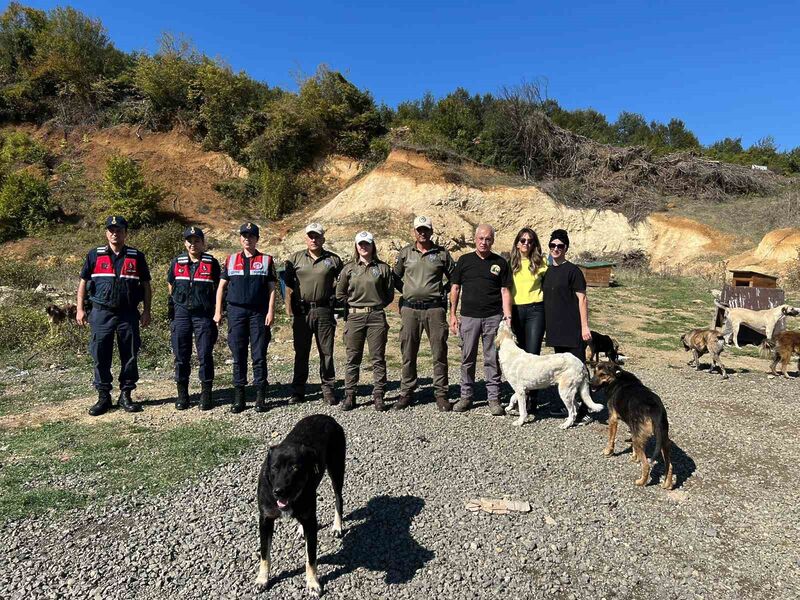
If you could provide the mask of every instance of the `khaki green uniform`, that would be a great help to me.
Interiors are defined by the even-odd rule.
[[[336,323],[333,314],[336,280],[343,267],[343,262],[339,256],[326,250],[316,260],[305,250],[291,255],[285,264],[285,282],[287,287],[292,289],[293,341],[295,355],[292,385],[294,395],[304,395],[309,373],[309,360],[312,338],[316,341],[320,362],[320,377],[323,391],[333,392],[335,380],[335,371],[333,355]]]
[[[423,330],[428,337],[431,347],[434,371],[433,380],[434,390],[436,397],[447,397],[448,388],[447,340],[449,333],[447,321],[444,279],[449,280],[455,265],[451,256],[443,247],[435,245],[428,251],[420,251],[414,243],[400,250],[394,269],[395,283],[398,290],[402,292],[400,337],[402,357],[401,397],[412,394],[417,386],[417,358]]]
[[[374,387],[373,394],[383,396],[386,383],[386,370],[385,351],[388,333],[388,325],[384,308],[393,301],[394,291],[392,269],[384,262],[377,259],[368,264],[361,262],[351,262],[345,265],[340,275],[336,290],[337,302],[348,302],[349,314],[344,328],[347,362],[345,377],[345,391],[353,393],[359,380],[359,375],[365,341],[369,348],[370,357],[372,361]]]

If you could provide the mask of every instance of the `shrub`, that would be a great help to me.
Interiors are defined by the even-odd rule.
[[[25,261],[16,260],[8,259],[0,261],[0,286],[7,286],[19,289],[34,288],[44,281],[39,270],[32,269],[30,263]]]
[[[25,234],[32,234],[38,229],[46,225],[53,215],[53,208],[51,202],[47,183],[39,177],[25,171],[18,171],[7,176],[0,191],[0,239],[6,239]]]
[[[24,132],[14,131],[4,133],[0,133],[0,166],[6,167],[20,163],[32,165],[44,164],[48,156],[47,150],[41,145]]]
[[[42,308],[14,303],[4,307],[0,314],[0,356],[23,348],[32,349],[43,339],[47,337],[48,329],[47,318]]]
[[[256,199],[256,209],[268,219],[275,220],[296,207],[297,191],[293,178],[288,172],[264,168],[258,175],[260,191]]]
[[[184,226],[176,221],[170,221],[135,231],[133,231],[127,243],[145,253],[148,264],[152,271],[153,266],[165,264],[178,254],[183,251],[182,234]],[[153,279],[159,279],[158,274],[153,274]]]
[[[102,190],[103,199],[107,204],[109,213],[122,215],[127,219],[130,227],[137,227],[154,222],[157,215],[158,205],[163,196],[163,192],[158,187],[147,184],[140,166],[132,158],[120,156],[113,156],[108,160],[104,175]]]

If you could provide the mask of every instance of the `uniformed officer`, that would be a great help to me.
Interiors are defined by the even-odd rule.
[[[305,228],[307,249],[294,254],[285,262],[286,308],[288,315],[293,318],[294,369],[292,382],[293,392],[290,403],[303,401],[309,372],[309,359],[312,337],[316,341],[320,362],[320,378],[322,385],[323,398],[330,406],[337,403],[334,391],[335,375],[333,355],[335,332],[335,321],[333,313],[336,280],[344,265],[340,257],[324,248],[325,230],[320,223],[311,223]]]
[[[221,278],[217,293],[214,320],[218,325],[222,322],[223,302],[227,290],[228,342],[233,359],[234,400],[231,411],[237,414],[245,409],[245,387],[247,383],[247,365],[248,345],[252,356],[253,378],[257,391],[255,410],[260,413],[266,410],[267,368],[266,355],[271,336],[270,329],[274,320],[276,270],[272,256],[260,252],[256,247],[259,239],[259,227],[249,221],[240,227],[241,252],[228,256],[221,271]]]
[[[214,374],[213,349],[218,336],[218,326],[213,320],[217,288],[220,280],[220,266],[216,258],[206,252],[204,233],[199,227],[193,226],[186,229],[183,233],[186,252],[173,259],[166,276],[170,295],[171,343],[174,356],[177,390],[176,409],[185,410],[189,405],[188,387],[191,370],[192,339],[194,335],[199,361],[199,378],[201,383],[200,410],[209,410],[212,406],[212,393]]]
[[[402,359],[402,374],[399,400],[393,407],[402,410],[411,404],[417,383],[417,356],[423,331],[427,334],[431,347],[434,370],[433,384],[437,407],[442,413],[451,410],[451,405],[447,398],[448,388],[448,374],[447,351],[448,327],[446,316],[446,292],[443,279],[449,280],[454,268],[454,262],[448,251],[432,241],[433,227],[431,219],[425,216],[417,216],[413,222],[415,242],[400,249],[394,269],[395,287],[403,294],[400,302],[401,320],[400,336]]]
[[[96,416],[103,414],[112,406],[111,393],[113,377],[111,371],[113,350],[115,341],[119,351],[121,367],[119,378],[120,395],[117,403],[127,412],[138,412],[143,409],[139,403],[132,401],[131,394],[139,378],[137,358],[141,343],[139,326],[147,327],[151,320],[151,278],[149,269],[143,253],[125,245],[127,234],[127,221],[121,216],[112,216],[105,219],[107,245],[90,250],[82,267],[77,294],[77,309],[76,320],[79,325],[90,324],[92,332],[89,350],[94,362],[94,386],[98,392],[98,400],[89,410],[89,415]],[[86,304],[87,295],[92,306],[87,319]],[[139,302],[144,302],[141,316],[138,309]]]
[[[373,235],[365,230],[356,235],[355,258],[344,266],[337,283],[336,294],[337,301],[347,302],[349,314],[344,330],[346,347],[347,365],[345,377],[345,398],[342,404],[342,410],[350,410],[355,407],[356,385],[359,381],[360,369],[365,341],[368,345],[373,369],[373,398],[375,409],[379,411],[385,410],[384,398],[386,381],[385,347],[387,342],[388,326],[384,308],[392,302],[394,294],[392,268],[378,258]]]

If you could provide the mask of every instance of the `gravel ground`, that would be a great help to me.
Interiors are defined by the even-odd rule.
[[[800,593],[800,517],[791,473],[800,459],[796,403],[799,381],[768,380],[763,373],[741,372],[727,381],[688,369],[654,366],[634,370],[664,398],[670,417],[677,485],[670,493],[653,484],[643,489],[633,486],[639,468],[629,463],[627,451],[607,459],[601,455],[607,428],[602,422],[564,432],[557,427],[560,420],[543,416],[519,429],[507,418],[492,418],[484,404],[465,414],[439,414],[425,392],[422,403],[404,412],[375,413],[368,405],[346,414],[315,401],[258,414],[250,410],[238,416],[214,412],[264,441],[259,447],[164,496],[139,493],[49,518],[19,520],[5,524],[0,552],[0,598],[305,598],[302,542],[289,520],[278,523],[273,550],[273,577],[266,591],[254,586],[257,568],[256,477],[268,443],[278,441],[300,417],[317,412],[332,413],[348,432],[348,457],[345,484],[345,537],[339,541],[331,536],[332,494],[326,481],[320,488],[320,577],[328,598],[758,598],[796,598]],[[471,498],[504,496],[531,501],[531,513],[502,516],[465,512],[464,502]],[[626,428],[620,427],[618,452],[625,450]]]

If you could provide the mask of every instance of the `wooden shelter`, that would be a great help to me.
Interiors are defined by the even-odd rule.
[[[748,287],[741,285],[726,285],[723,289],[719,300],[720,304],[733,308],[744,308],[752,310],[764,310],[779,306],[785,303],[785,293],[783,289],[775,287]],[[740,345],[752,344],[758,346],[765,338],[764,333],[755,330],[743,323],[740,329],[738,339]],[[717,307],[712,324],[712,328],[724,326],[725,322],[725,312],[723,308]]]
[[[748,270],[729,270],[732,274],[732,286],[737,287],[777,288],[777,276],[757,272]]]
[[[612,269],[615,265],[615,263],[599,261],[590,262],[576,263],[583,273],[586,280],[587,286],[594,287],[606,287],[610,286],[612,273]]]

